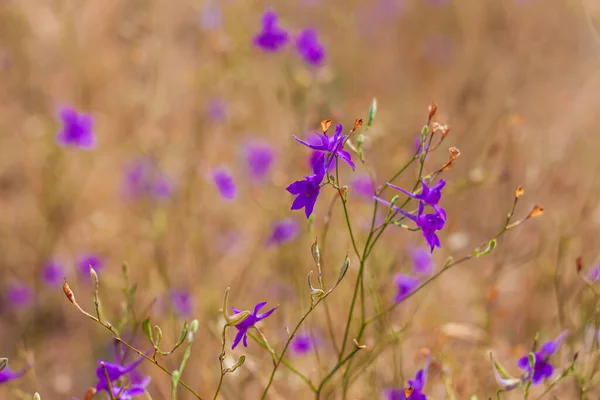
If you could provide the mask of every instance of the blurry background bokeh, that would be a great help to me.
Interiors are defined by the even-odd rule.
[[[497,387],[489,364],[489,348],[511,372],[538,332],[544,340],[567,328],[572,334],[556,360],[563,367],[583,344],[592,305],[575,270],[575,257],[583,256],[585,272],[599,259],[600,137],[597,131],[600,106],[600,43],[596,31],[600,9],[593,0],[401,0],[170,1],[162,0],[23,1],[3,0],[0,4],[0,356],[9,357],[12,369],[33,366],[23,378],[0,385],[0,399],[17,399],[39,390],[43,400],[81,397],[95,382],[96,359],[113,359],[110,334],[75,311],[60,288],[65,275],[82,306],[92,311],[92,288],[86,264],[97,265],[104,314],[142,349],[150,348],[138,327],[146,315],[162,326],[166,343],[174,343],[184,320],[199,319],[200,335],[183,378],[207,397],[213,393],[219,374],[221,303],[225,289],[231,286],[230,305],[247,310],[263,300],[280,307],[262,326],[276,350],[286,341],[285,327],[294,326],[309,305],[306,275],[314,268],[309,245],[320,235],[335,192],[327,190],[319,200],[311,227],[301,211],[291,211],[286,185],[309,173],[309,151],[295,142],[292,135],[304,138],[326,118],[350,128],[356,118],[366,118],[372,99],[377,97],[378,113],[365,141],[366,157],[381,185],[412,155],[430,103],[438,104],[437,120],[452,127],[443,148],[426,159],[430,171],[447,160],[447,146],[458,146],[462,157],[443,177],[449,182],[442,202],[449,219],[440,236],[443,247],[432,255],[437,268],[450,256],[460,257],[496,233],[503,223],[518,184],[526,189],[516,215],[524,216],[535,202],[545,208],[545,215],[506,235],[495,253],[460,266],[398,308],[362,340],[375,349],[383,327],[408,325],[400,340],[372,362],[364,355],[365,372],[353,382],[350,399],[374,399],[387,387],[400,387],[424,364],[420,348],[430,348],[437,362],[429,373],[428,394],[435,399],[446,398],[440,365],[448,371],[458,399],[494,397]],[[389,304],[394,296],[393,275],[411,269],[411,251],[425,246],[421,235],[396,228],[387,230],[367,266],[368,286]],[[303,61],[291,46],[271,54],[253,45],[265,9],[276,10],[280,24],[293,34],[307,27],[315,28],[326,52],[323,64],[315,67]],[[226,378],[223,399],[257,399],[271,371],[270,355],[253,342],[228,354],[247,354],[246,366]],[[289,355],[296,366],[317,381],[336,362],[321,308],[304,325],[317,338],[320,360],[313,353]],[[93,117],[96,147],[89,151],[57,145],[61,108],[72,107]],[[351,248],[340,205],[334,207],[324,255],[324,278],[332,283]],[[373,202],[351,186],[366,174],[360,165],[355,173],[344,167],[341,181],[350,186],[349,205],[358,239],[364,242]],[[335,334],[342,337],[356,273],[356,259],[342,285],[328,300]],[[270,398],[313,398],[302,381],[284,371],[277,377]],[[259,180],[251,175],[247,156],[254,145],[273,151],[273,163]],[[154,399],[169,398],[170,379],[150,364],[140,368],[153,378],[148,390]],[[233,199],[223,199],[212,180],[214,170],[228,171],[238,189]],[[129,281],[138,285],[133,304],[125,305],[123,263],[128,263]],[[299,228],[283,240],[270,240],[275,226],[283,221]],[[577,385],[566,379],[555,392],[559,398],[575,398]],[[417,169],[410,169],[397,184],[413,187]],[[163,361],[172,371],[178,364],[180,355]],[[334,378],[327,398],[340,398]]]

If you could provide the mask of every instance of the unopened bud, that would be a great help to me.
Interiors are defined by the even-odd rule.
[[[353,131],[357,129],[361,126],[362,126],[363,122],[363,120],[361,119],[356,119],[354,124]]]
[[[517,186],[517,188],[515,190],[515,198],[517,198],[521,197],[525,193],[523,188],[521,186]]]
[[[534,205],[533,209],[530,212],[527,217],[528,218],[533,218],[542,215],[544,211],[544,209],[538,205]]]
[[[321,121],[321,126],[323,133],[327,133],[328,130],[332,123],[332,120],[325,120]]]
[[[319,246],[317,241],[315,238],[315,242],[312,244],[311,249],[312,256],[315,263],[315,264],[319,265],[321,261],[321,258]]]
[[[307,278],[309,289],[311,296],[319,298],[325,295],[325,292],[321,289],[315,288],[313,287],[311,282],[311,278],[313,271],[311,270],[308,275]]]
[[[63,291],[68,299],[71,303],[76,304],[75,298],[74,294],[70,288],[65,278],[63,286]]]
[[[437,105],[435,103],[431,103],[428,108],[429,114],[429,119],[433,118],[433,117],[436,113],[437,109]]]
[[[250,311],[246,310],[239,313],[230,316],[226,319],[229,325],[237,325],[244,321],[251,313]]]

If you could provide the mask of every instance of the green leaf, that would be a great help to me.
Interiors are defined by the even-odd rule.
[[[474,253],[473,254],[474,257],[480,257],[488,254],[492,252],[496,246],[498,244],[497,243],[496,239],[493,239],[488,242],[486,247],[482,250],[476,249]]]
[[[369,111],[367,122],[367,126],[368,128],[371,127],[373,121],[377,113],[377,99],[375,98],[373,98]]]
[[[145,333],[149,341],[153,344],[155,343],[154,340],[151,327],[150,318],[151,317],[149,317],[145,319],[142,324],[143,330]]]

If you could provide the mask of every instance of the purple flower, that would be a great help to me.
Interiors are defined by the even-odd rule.
[[[79,115],[73,107],[65,107],[60,112],[60,116],[63,126],[62,128],[57,134],[56,140],[60,145],[74,147],[89,150],[95,148],[95,138],[92,131],[93,121],[90,115],[83,113]]]
[[[423,248],[417,248],[410,251],[413,262],[413,270],[417,273],[423,275],[427,275],[431,274],[433,265],[432,261],[432,257],[430,252]]]
[[[444,210],[440,208],[434,213],[424,214],[424,206],[423,201],[419,201],[418,214],[416,215],[411,214],[395,206],[392,208],[396,211],[415,222],[420,229],[426,241],[430,248],[430,252],[433,252],[435,247],[441,248],[441,244],[435,232],[440,230],[444,227],[446,220],[446,214]],[[390,206],[390,203],[374,196],[374,199],[386,205]]]
[[[90,254],[83,256],[79,259],[77,263],[80,273],[84,275],[89,275],[89,271],[90,265],[98,274],[103,267],[103,263],[101,259],[97,256],[93,254]]]
[[[367,174],[362,176],[358,176],[352,179],[350,186],[353,192],[355,192],[362,197],[371,199],[375,195],[375,191],[371,179]]]
[[[235,326],[238,331],[235,338],[232,346],[232,350],[237,346],[242,339],[244,347],[247,347],[247,334],[248,330],[252,327],[258,322],[266,318],[274,312],[276,308],[271,309],[265,313],[261,314],[257,313],[268,303],[266,302],[261,302],[256,305],[252,314],[251,314],[244,320]],[[243,311],[236,308],[232,307],[233,312],[237,314]]]
[[[404,274],[398,274],[394,277],[394,281],[397,287],[397,293],[394,299],[394,302],[399,302],[405,298],[419,286],[419,280],[412,276]]]
[[[262,31],[254,37],[254,44],[265,51],[270,52],[274,52],[286,45],[289,39],[289,34],[278,25],[278,17],[274,11],[268,10],[262,15]]]
[[[418,370],[413,380],[408,380],[409,386],[413,389],[412,393],[408,399],[407,399],[403,388],[397,389],[388,389],[384,391],[385,398],[388,400],[427,400],[427,396],[423,392],[427,377],[427,373],[429,368],[430,360],[430,354],[426,360],[425,365],[423,369]]]
[[[274,153],[271,147],[262,143],[256,142],[245,145],[245,157],[251,177],[256,181],[261,181],[266,178],[273,163],[274,159]]]
[[[325,56],[325,48],[319,41],[317,31],[311,28],[308,28],[301,31],[296,38],[296,48],[301,57],[308,63],[315,66],[320,66],[322,63]]]
[[[96,370],[96,375],[99,380],[96,386],[96,390],[99,391],[104,390],[108,391],[108,382],[105,375],[107,375],[110,380],[111,384],[119,379],[135,370],[143,360],[145,358],[141,357],[129,365],[121,365],[118,363],[112,363],[102,360],[98,360],[98,366]],[[104,362],[104,369],[102,366],[102,362]],[[106,374],[104,370],[105,370],[106,368]]]
[[[594,265],[589,273],[588,277],[590,281],[595,282],[600,278],[600,265]]]
[[[124,192],[126,197],[131,198],[139,198],[143,197],[164,199],[169,197],[173,191],[170,181],[159,171],[157,166],[152,162],[148,160],[136,160],[125,169],[125,173]]]
[[[7,366],[1,371],[0,372],[0,384],[16,379],[20,378],[26,374],[29,368],[28,366],[24,368],[19,371],[15,372],[10,369],[11,368]]]
[[[228,170],[224,167],[220,167],[213,171],[213,178],[214,182],[218,189],[221,196],[226,200],[231,200],[235,199],[237,193],[237,189],[233,178]]]
[[[152,379],[148,376],[142,376],[134,370],[130,375],[130,382],[129,386],[125,389],[118,386],[113,386],[113,395],[120,400],[129,400],[136,396],[140,396],[144,394],[146,388]]]
[[[313,340],[309,334],[297,334],[295,336],[290,344],[292,351],[297,354],[304,354],[310,351],[314,346]]]
[[[289,218],[277,222],[274,227],[272,233],[267,241],[267,245],[277,245],[285,243],[294,240],[298,236],[299,228],[297,221],[294,219]]]
[[[322,135],[316,134],[321,143],[316,144],[312,144],[293,136],[295,140],[315,151],[326,153],[328,153],[326,162],[324,165],[324,170],[329,170],[330,166],[332,165],[333,159],[338,157],[344,161],[355,171],[355,166],[351,158],[351,154],[342,149],[344,145],[347,137],[341,133],[343,128],[341,124],[337,124],[334,135],[330,137],[325,133]]]
[[[170,294],[171,303],[175,310],[178,315],[186,317],[187,316],[191,316],[193,311],[193,298],[189,292],[181,291],[177,290],[173,290]]]
[[[388,183],[387,185],[392,188],[400,191],[406,195],[414,199],[419,200],[432,207],[439,213],[442,209],[438,205],[441,199],[442,195],[441,191],[446,184],[445,180],[441,179],[437,184],[432,187],[428,186],[424,179],[421,179],[422,190],[420,194],[415,194],[395,185]]]
[[[62,279],[64,275],[64,271],[61,265],[57,261],[51,260],[44,265],[43,270],[43,278],[46,283],[51,286],[55,286],[61,283]]]
[[[25,283],[21,282],[14,282],[8,289],[6,295],[9,301],[17,308],[23,307],[29,305],[32,299],[32,294],[31,290]]]
[[[535,359],[535,363],[533,368],[533,372],[529,360],[529,356],[525,355],[518,360],[517,365],[520,369],[524,370],[526,374],[525,379],[531,379],[533,384],[536,385],[542,381],[551,377],[554,371],[553,367],[549,360],[551,356],[555,353],[560,345],[568,335],[568,331],[563,331],[555,340],[546,342],[541,346],[540,350],[534,353]]]
[[[309,218],[313,211],[316,202],[320,193],[320,186],[325,174],[325,170],[323,167],[324,161],[324,157],[319,160],[315,166],[314,175],[310,176],[305,176],[304,180],[297,181],[289,185],[286,190],[293,195],[297,196],[293,202],[291,208],[292,210],[296,210],[304,208],[306,217]]]

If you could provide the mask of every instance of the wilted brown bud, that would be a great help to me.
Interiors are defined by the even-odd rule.
[[[68,299],[71,303],[76,304],[75,298],[74,294],[70,288],[65,278],[63,286],[63,291]]]
[[[441,171],[445,171],[449,169],[453,166],[454,161],[460,156],[460,151],[455,147],[450,147],[449,150],[449,158],[448,162],[445,163],[440,170]]]
[[[517,186],[517,188],[515,190],[515,198],[519,198],[520,197],[524,194],[524,190],[521,186]]]
[[[90,387],[86,392],[84,399],[85,400],[92,400],[92,399],[96,393],[97,392],[95,388],[94,387]]]
[[[579,356],[579,352],[575,352],[573,358],[573,362],[577,361],[577,360]]]
[[[544,210],[543,208],[538,205],[534,205],[533,209],[532,210],[528,215],[527,218],[531,218],[539,216],[543,214]]]
[[[429,114],[429,119],[433,118],[437,110],[437,105],[435,103],[431,103],[428,108]]]
[[[355,122],[353,129],[354,130],[358,129],[363,124],[363,120],[361,119],[356,119]]]
[[[576,260],[576,269],[577,273],[580,273],[583,268],[583,260],[582,256],[578,256]]]
[[[323,133],[326,133],[331,125],[332,124],[332,120],[325,120],[321,121],[321,126]]]

